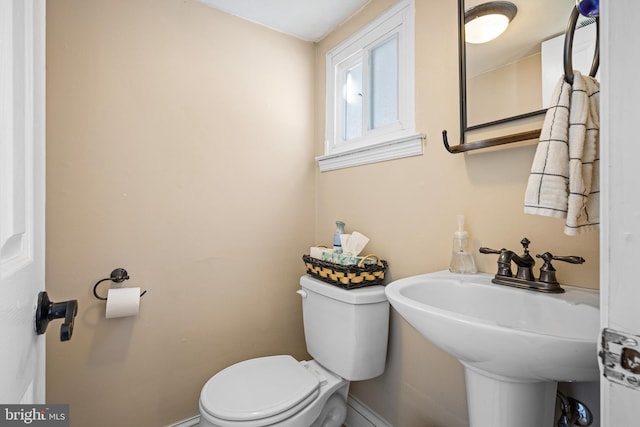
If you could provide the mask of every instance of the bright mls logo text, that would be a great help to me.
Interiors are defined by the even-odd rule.
[[[0,405],[0,406],[4,410],[0,412],[0,427],[9,426],[27,425],[40,426],[69,426],[68,416],[69,410],[69,405]]]

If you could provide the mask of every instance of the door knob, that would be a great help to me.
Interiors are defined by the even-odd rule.
[[[77,315],[78,305],[77,300],[71,300],[57,303],[50,301],[46,291],[41,291],[38,296],[38,301],[36,311],[36,331],[38,335],[44,334],[50,321],[60,318],[65,318],[61,326],[60,335],[60,341],[67,341],[71,339],[73,331],[75,316]]]

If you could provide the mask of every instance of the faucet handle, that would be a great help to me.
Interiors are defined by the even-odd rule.
[[[498,259],[498,270],[496,274],[498,276],[513,277],[513,273],[511,269],[511,255],[507,254],[512,252],[504,248],[498,250],[485,247],[479,248],[479,252],[485,254],[499,254],[500,256]]]
[[[552,259],[555,260],[562,261],[574,264],[581,264],[585,262],[586,261],[583,257],[577,256],[552,256]]]
[[[566,262],[574,264],[581,264],[586,261],[583,257],[577,256],[556,256],[548,252],[541,254],[537,254],[535,257],[543,259],[545,263],[554,260]]]
[[[499,250],[497,250],[485,247],[480,247],[479,250],[480,253],[487,254],[500,254],[504,251],[507,249],[503,248]]]
[[[549,252],[546,252],[542,254],[537,254],[536,257],[543,259],[544,263],[540,269],[540,276],[538,280],[540,282],[548,283],[553,284],[557,284],[558,282],[556,278],[555,269],[551,263],[552,260],[562,261],[574,264],[581,264],[585,262],[585,259],[579,256],[555,256]]]

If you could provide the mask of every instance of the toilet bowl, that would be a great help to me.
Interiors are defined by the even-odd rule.
[[[298,361],[289,355],[281,355],[253,359],[238,363],[223,370],[210,379],[205,385],[202,391],[199,404],[201,417],[200,427],[258,427],[276,425],[280,427],[296,427],[307,426],[338,427],[342,425],[346,415],[346,399],[349,382],[332,373],[314,361]]]
[[[342,289],[307,276],[300,278],[303,318],[307,350],[314,360],[298,361],[290,355],[269,356],[243,361],[223,369],[206,382],[201,392],[199,404],[201,427],[340,427],[346,418],[346,401],[350,381],[366,380],[382,374],[385,366],[388,334],[389,304],[382,285],[349,290]]]

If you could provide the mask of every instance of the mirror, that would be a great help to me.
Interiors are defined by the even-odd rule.
[[[495,121],[537,112],[544,109],[542,98],[542,61],[541,46],[543,41],[564,34],[567,22],[575,5],[575,0],[510,0],[517,8],[517,13],[504,33],[495,39],[486,43],[478,44],[465,43],[466,67],[467,126],[472,127]],[[486,0],[460,0],[463,4],[462,10],[466,11],[478,5],[486,2]],[[557,63],[562,65],[562,49],[557,54]],[[555,78],[554,85],[562,74],[561,71]]]
[[[449,147],[446,131],[442,131],[445,147],[452,153],[467,151],[470,147],[462,148],[465,141],[465,133],[498,125],[513,124],[528,120],[538,123],[536,129],[483,141],[478,148],[537,138],[550,97],[558,81],[563,75],[564,33],[575,6],[575,0],[508,0],[517,7],[517,12],[504,32],[496,38],[483,44],[465,43],[465,12],[490,0],[458,0],[460,73],[460,103],[461,145]],[[596,44],[596,25],[589,25],[597,20],[580,17],[577,22],[575,37],[572,41],[573,57],[573,67],[588,75]]]

